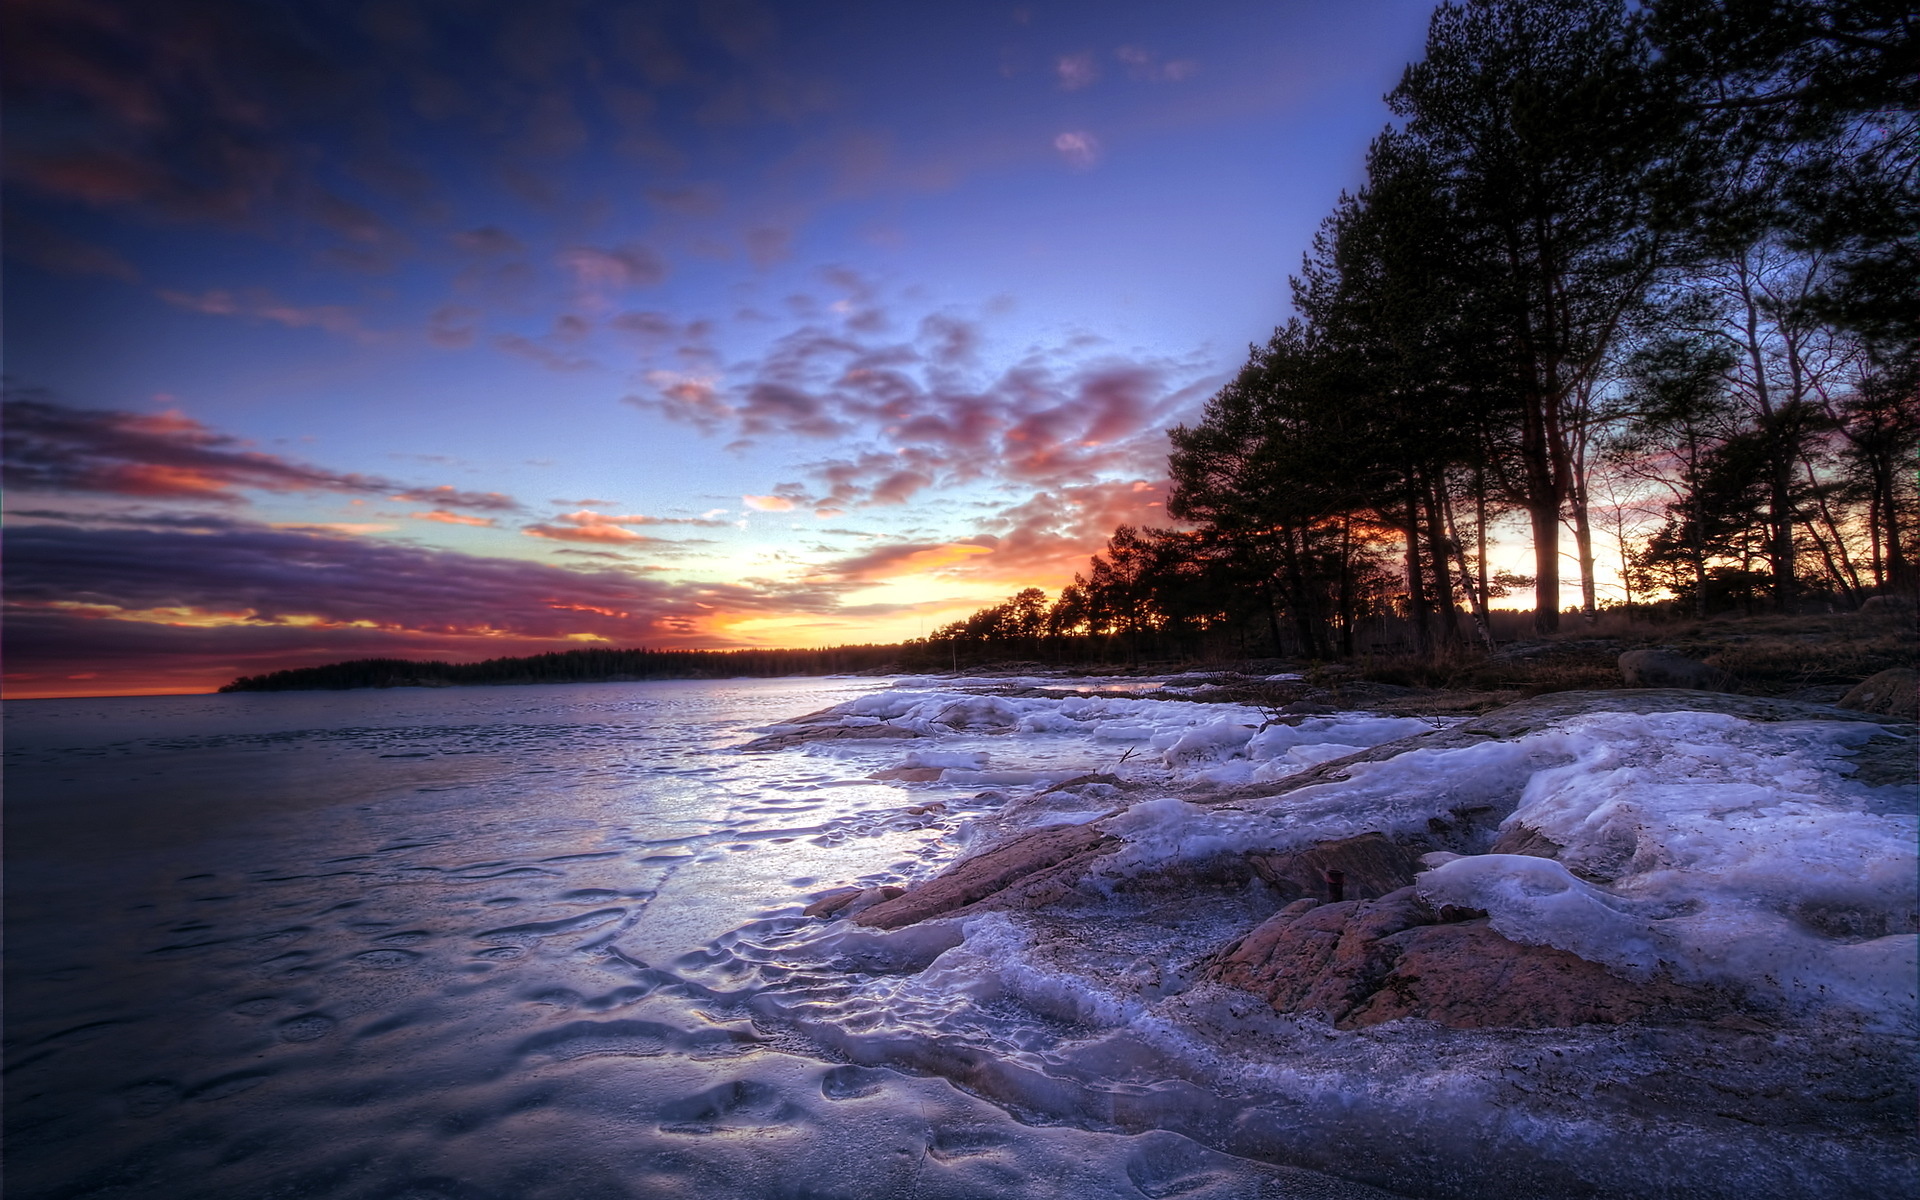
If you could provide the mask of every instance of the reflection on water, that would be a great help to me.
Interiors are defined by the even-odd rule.
[[[1362,1196],[1379,1192],[1224,1155],[1170,1131],[1127,1134],[1092,1115],[1055,1125],[1036,1109],[1020,1120],[939,1076],[862,1061],[861,1022],[892,1036],[921,1022],[944,1038],[938,989],[907,981],[959,936],[950,930],[818,952],[822,927],[799,909],[828,887],[899,882],[929,874],[959,851],[966,821],[1000,799],[969,787],[867,780],[900,757],[898,745],[746,756],[732,751],[759,727],[881,687],[871,680],[805,680],[15,702],[7,705],[7,1182],[14,1197],[577,1197]],[[1046,1041],[1059,1019],[1029,1014],[960,1048],[1044,1075],[1060,1048]],[[1038,738],[1023,751],[994,745],[997,767],[1098,770],[1113,744]],[[1138,1087],[1174,1086],[1142,1057]]]

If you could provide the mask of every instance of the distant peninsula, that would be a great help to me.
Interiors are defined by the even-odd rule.
[[[886,669],[898,662],[902,647],[890,644],[867,644],[823,649],[746,649],[726,651],[629,649],[586,649],[520,657],[501,657],[470,663],[382,658],[361,659],[240,677],[218,689],[221,693],[371,688],[607,682],[835,674]]]

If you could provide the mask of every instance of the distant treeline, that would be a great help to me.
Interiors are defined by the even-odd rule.
[[[833,674],[885,668],[898,664],[901,648],[893,645],[859,645],[820,649],[749,649],[729,651],[628,649],[586,649],[522,657],[500,657],[470,664],[386,658],[363,659],[242,677],[222,687],[220,692],[247,692],[395,687],[632,681]]]

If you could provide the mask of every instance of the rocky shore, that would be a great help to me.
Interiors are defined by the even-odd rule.
[[[1163,1110],[1139,1116],[1231,1151],[1312,1167],[1411,1195],[1887,1195],[1916,1183],[1915,896],[1916,738],[1909,716],[1690,688],[1563,692],[1502,704],[1389,689],[1375,711],[1442,713],[1428,728],[1265,779],[1236,782],[1234,771],[1089,773],[1014,798],[982,824],[973,849],[938,875],[903,888],[848,889],[810,912],[875,932],[954,926],[967,943],[936,961],[950,979],[964,975],[971,942],[1017,946],[1018,972],[977,951],[1001,993],[1109,1028],[1095,1042],[1143,1037],[1192,1061],[1162,1068],[1242,1098],[1206,1120]],[[847,736],[924,744],[944,727],[910,716],[847,730],[832,710],[795,722],[763,749]],[[1537,1124],[1540,1135],[1479,1156],[1448,1140],[1447,1123]],[[1273,1109],[1299,1103],[1302,1075],[1338,1080],[1349,1127],[1316,1112],[1289,1126]],[[1305,698],[1272,705],[1250,745],[1293,722],[1336,720],[1329,705]],[[1913,691],[1910,672],[1847,698],[1863,707],[1896,707]],[[1304,1128],[1373,1145],[1362,1161],[1332,1162]],[[1213,689],[1224,702],[1248,689],[1228,679],[1185,690]],[[1296,1081],[1265,1094],[1246,1074]],[[1686,1163],[1645,1146],[1692,1146]]]

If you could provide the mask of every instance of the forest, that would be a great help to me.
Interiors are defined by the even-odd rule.
[[[1916,345],[1920,345],[1920,63],[1911,5],[1878,0],[1474,0],[1437,8],[1424,53],[1387,98],[1393,121],[1369,146],[1365,186],[1338,199],[1291,284],[1294,311],[1190,425],[1171,430],[1169,529],[1122,526],[1053,602],[1033,588],[933,633],[928,648],[953,655],[1146,644],[1158,652],[1352,656],[1359,630],[1385,631],[1414,657],[1495,642],[1493,600],[1531,593],[1533,633],[1546,636],[1609,607],[1681,613],[1846,611],[1876,594],[1915,592],[1920,522],[1914,459],[1920,435]],[[1494,570],[1487,543],[1497,529],[1526,531],[1532,574]],[[1601,563],[1621,586],[1601,596]]]

